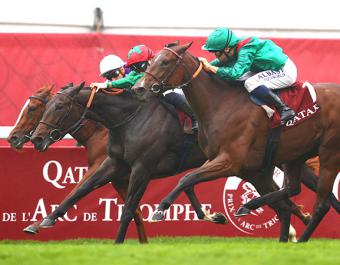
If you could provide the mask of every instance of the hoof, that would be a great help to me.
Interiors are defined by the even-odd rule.
[[[49,228],[54,226],[56,222],[56,220],[55,219],[45,218],[44,218],[42,222],[41,222],[39,226],[42,228]]]
[[[223,213],[214,213],[214,215],[212,217],[212,221],[217,224],[226,224],[228,223],[228,219],[226,217]]]
[[[227,218],[226,217],[223,213],[219,213],[221,212],[211,214],[208,212],[206,212],[205,215],[204,220],[206,220],[212,222],[216,224],[227,224],[228,222]]]
[[[241,206],[243,207],[240,207],[234,215],[236,217],[246,216],[246,215],[250,214],[250,210],[248,208]]]
[[[39,231],[39,226],[33,224],[31,225],[30,225],[23,229],[24,232],[29,234],[34,235],[38,233]]]
[[[150,222],[159,222],[164,220],[165,219],[164,212],[165,211],[157,210],[153,213],[153,215],[149,221]]]

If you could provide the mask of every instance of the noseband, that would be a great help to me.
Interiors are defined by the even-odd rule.
[[[145,71],[145,73],[151,76],[156,82],[151,85],[151,91],[157,94],[159,93],[163,93],[164,91],[173,89],[177,88],[182,89],[191,83],[193,79],[195,79],[201,71],[203,67],[203,63],[199,62],[199,66],[195,72],[195,73],[191,75],[191,72],[183,60],[183,56],[182,56],[170,48],[166,47],[162,50],[167,50],[174,54],[177,58],[176,62],[172,70],[168,72],[168,74],[161,80],[155,76],[155,75],[148,71]],[[190,76],[188,80],[180,85],[172,86],[166,86],[166,84],[177,68],[177,67],[181,65],[182,65],[186,71]]]

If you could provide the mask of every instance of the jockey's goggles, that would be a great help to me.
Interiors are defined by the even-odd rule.
[[[117,77],[122,73],[118,70],[120,69],[116,69],[109,71],[101,75],[105,78],[110,81],[112,81],[112,79]]]

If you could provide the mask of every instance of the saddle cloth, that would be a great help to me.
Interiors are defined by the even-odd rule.
[[[185,113],[177,109],[176,108],[177,112],[178,118],[180,124],[183,129],[184,133],[188,134],[192,134],[192,122],[190,117]]]
[[[296,115],[294,118],[287,122],[283,128],[286,129],[294,126],[308,119],[314,115],[320,108],[316,102],[316,95],[315,88],[308,82],[297,82],[289,88],[283,89],[279,91],[279,96],[284,103],[295,111]],[[272,106],[269,106],[270,110],[267,110],[268,106],[261,106],[266,110],[267,114],[270,118],[271,122],[271,128],[275,128],[281,126],[280,120],[280,115],[276,109]]]

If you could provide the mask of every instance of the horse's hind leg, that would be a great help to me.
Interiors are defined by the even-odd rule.
[[[215,213],[211,214],[208,212],[203,212],[201,204],[198,199],[194,191],[194,187],[191,187],[187,189],[186,188],[185,192],[191,203],[199,219],[208,221],[212,222],[216,224],[225,224],[228,222],[226,216],[222,213]]]
[[[246,215],[250,213],[250,210],[254,210],[264,205],[271,204],[275,203],[281,200],[284,200],[288,198],[296,195],[300,193],[301,189],[301,162],[296,161],[294,162],[290,162],[289,164],[285,164],[285,175],[288,180],[288,186],[280,190],[269,193],[262,196],[254,199],[245,204],[239,208],[235,214],[238,217]]]
[[[308,241],[314,231],[323,218],[329,210],[330,204],[329,197],[332,191],[333,185],[338,172],[338,164],[340,160],[340,154],[334,153],[332,155],[322,156],[320,154],[321,165],[320,172],[320,176],[317,188],[317,199],[314,205],[314,209],[313,213],[312,218],[307,227],[298,241],[300,242],[304,242]]]
[[[136,163],[137,165],[132,168],[129,181],[128,191],[125,203],[122,214],[119,228],[117,234],[116,238],[115,243],[119,244],[124,242],[125,236],[129,225],[134,215],[134,213],[143,195],[150,180],[149,176],[149,172],[144,167],[142,163]]]
[[[318,178],[310,168],[305,165],[302,168],[302,181],[305,186],[311,190],[315,192],[316,192],[318,181],[319,178]],[[338,214],[340,214],[340,203],[337,199],[333,193],[331,193],[329,198],[331,203],[331,206],[335,209]]]
[[[221,155],[213,160],[205,163],[204,165],[188,173],[182,178],[174,189],[163,199],[154,213],[150,221],[155,222],[160,221],[164,219],[164,211],[169,208],[182,191],[188,190],[198,183],[203,182],[209,181],[223,177],[234,175],[234,173],[231,169],[231,165],[225,157]]]
[[[137,231],[140,244],[141,243],[148,243],[147,237],[146,235],[144,226],[143,221],[143,217],[141,211],[139,207],[137,207],[133,219],[134,217],[136,228],[137,226]],[[125,203],[126,200],[126,196],[128,184],[128,182],[112,181],[112,185],[118,193],[121,198],[122,198]]]

